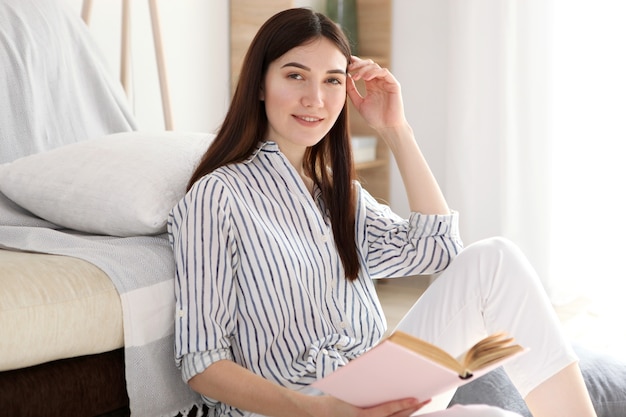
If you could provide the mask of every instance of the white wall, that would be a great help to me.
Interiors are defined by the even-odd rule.
[[[446,118],[449,47],[449,2],[440,0],[394,0],[392,14],[392,53],[391,70],[402,85],[405,110],[409,122],[413,128],[417,140],[442,188],[445,188],[445,141],[447,134],[447,122]],[[390,204],[395,211],[404,216],[409,215],[409,209],[400,175],[394,162],[391,172]]]
[[[172,0],[158,2],[169,84],[174,130],[208,132],[218,127],[226,111],[230,95],[229,84],[228,0]],[[133,79],[132,96],[139,128],[143,130],[159,130],[164,128],[157,70],[152,39],[148,1],[132,1],[132,69]],[[93,0],[90,28],[103,51],[115,74],[119,74],[121,0]],[[82,0],[65,0],[80,14]]]

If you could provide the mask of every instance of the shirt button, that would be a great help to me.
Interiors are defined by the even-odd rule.
[[[325,234],[321,236],[321,241],[325,243],[328,242],[329,238],[330,237],[326,234]]]
[[[339,325],[342,329],[344,329],[348,327],[347,323],[345,322],[340,322]]]
[[[178,310],[178,317],[183,318],[185,315],[185,311],[181,309],[182,310]]]
[[[329,354],[327,353],[329,353],[327,349],[322,349],[322,354],[327,355]]]

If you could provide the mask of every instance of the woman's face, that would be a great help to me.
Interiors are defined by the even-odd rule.
[[[294,155],[319,142],[333,126],[344,105],[346,98],[346,75],[347,59],[332,42],[323,37],[292,49],[271,63],[268,68],[260,98],[265,101],[265,108],[269,123],[267,140],[276,142],[283,153]]]

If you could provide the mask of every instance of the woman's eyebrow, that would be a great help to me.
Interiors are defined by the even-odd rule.
[[[294,67],[307,71],[311,72],[311,68],[302,64],[295,62],[290,62],[281,66],[281,68],[290,67]],[[332,69],[325,72],[332,74],[339,74],[346,75],[346,71],[342,69]]]

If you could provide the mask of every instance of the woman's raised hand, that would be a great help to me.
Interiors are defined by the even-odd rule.
[[[356,108],[368,124],[377,130],[381,129],[398,127],[406,124],[400,86],[398,82],[388,69],[382,68],[376,63],[369,59],[365,60],[353,55],[348,68],[347,94]],[[354,82],[359,80],[363,80],[365,85],[365,95],[361,95]]]

